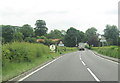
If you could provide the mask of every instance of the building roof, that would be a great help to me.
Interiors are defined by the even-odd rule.
[[[35,41],[39,42],[42,41],[42,42],[46,41],[43,39],[38,39]],[[52,39],[52,41],[59,41],[61,39]]]
[[[59,39],[52,39],[52,41],[57,41],[61,39]]]
[[[37,39],[37,42],[41,42],[40,41],[44,42],[46,40],[42,39]]]

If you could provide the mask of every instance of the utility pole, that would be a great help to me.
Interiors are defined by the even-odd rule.
[[[77,36],[76,38],[76,48],[77,46]]]

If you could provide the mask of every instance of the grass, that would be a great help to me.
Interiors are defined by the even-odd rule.
[[[119,58],[120,59],[118,46],[107,46],[103,47],[92,47],[91,49],[97,52],[106,56],[109,56],[115,58]]]
[[[49,52],[49,47],[46,46],[42,44],[36,44],[30,43],[32,44],[23,42],[22,43],[18,42],[13,42],[15,43],[7,44],[3,45],[3,50],[2,57],[3,55],[2,59],[3,57],[2,63],[3,61],[2,74],[2,81],[6,81],[25,72],[32,69],[32,68],[36,68],[35,67],[40,65],[41,64],[46,62],[47,61],[54,59],[56,57],[60,56],[60,53],[63,54],[71,52],[77,51],[77,48],[73,47],[73,48],[66,47],[60,48],[58,47],[59,52],[53,53]],[[28,59],[27,61],[23,59],[25,58],[23,57],[27,57]],[[12,58],[10,61],[9,57],[13,57]]]
[[[32,62],[27,62],[13,63],[6,64],[8,65],[4,67],[1,69],[3,70],[2,73],[3,78],[1,79],[4,81],[6,81],[18,75],[22,74],[22,73],[27,71],[45,62],[49,60],[52,60],[54,57],[61,56],[57,53],[51,53],[51,54],[40,57],[42,58],[37,58]]]

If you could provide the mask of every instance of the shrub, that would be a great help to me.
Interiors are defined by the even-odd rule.
[[[49,48],[46,46],[42,44],[39,44],[35,43],[37,44],[32,43],[22,42],[15,42],[10,44],[8,43],[9,44],[4,44],[3,46],[2,55],[3,61],[2,59],[3,65],[4,66],[9,62],[15,62],[19,63],[25,61],[26,62],[30,62],[34,60],[35,58],[43,56],[45,54],[49,54]]]
[[[34,38],[26,37],[25,40],[25,42],[34,43],[36,43],[36,38]]]

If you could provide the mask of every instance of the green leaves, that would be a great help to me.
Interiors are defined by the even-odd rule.
[[[32,37],[34,32],[33,33],[33,29],[30,25],[27,24],[23,25],[23,26],[19,28],[19,31],[24,35],[24,39],[27,37]]]
[[[65,46],[72,47],[76,46],[76,44],[80,43],[78,42],[83,42],[84,40],[85,35],[84,34],[83,32],[76,29],[72,27],[70,27],[67,31],[65,36],[64,41]]]
[[[3,41],[4,43],[16,41],[21,41],[25,39],[27,37],[32,37],[33,35],[33,29],[30,25],[26,24],[21,27],[17,26],[6,25],[2,25],[2,33]]]
[[[21,41],[19,42],[23,41],[23,39],[24,35],[20,32],[15,32],[13,33],[13,37],[12,41]]]
[[[2,37],[3,37],[5,42],[9,42],[13,39],[14,27],[15,26],[6,25],[2,25]]]
[[[46,26],[46,22],[43,20],[37,20],[35,24],[36,25],[35,30],[35,35],[37,36],[41,36],[46,34],[48,30],[48,28]]]
[[[107,41],[109,44],[110,45],[117,45],[119,35],[119,31],[117,27],[118,26],[112,25],[113,26],[109,25],[106,25],[106,29],[104,29],[104,35],[107,40]]]
[[[16,63],[25,62],[30,62],[34,60],[35,58],[40,57],[46,54],[49,54],[49,47],[46,46],[42,44],[37,44],[22,42],[14,42],[10,44],[5,44],[3,45],[2,56],[3,66],[6,66],[4,65],[10,62],[18,62]]]

